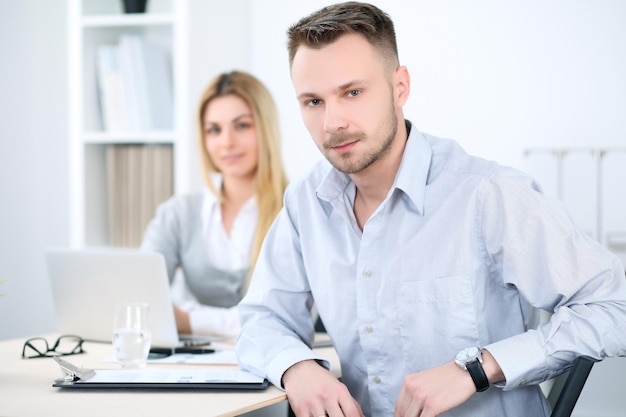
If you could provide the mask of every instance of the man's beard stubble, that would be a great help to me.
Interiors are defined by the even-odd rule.
[[[391,127],[386,133],[383,126],[379,135],[384,136],[376,149],[364,155],[358,160],[351,160],[352,154],[351,150],[334,158],[329,158],[329,150],[334,147],[344,144],[356,141],[361,141],[368,138],[363,132],[356,132],[352,133],[342,132],[333,133],[330,137],[328,141],[323,144],[323,152],[330,163],[338,170],[347,174],[356,174],[362,172],[374,163],[384,157],[390,150],[394,141],[398,128],[398,119],[394,111],[391,112]],[[370,138],[370,140],[380,140],[380,138]]]

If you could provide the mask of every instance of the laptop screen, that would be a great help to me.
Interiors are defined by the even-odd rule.
[[[150,304],[150,313],[153,346],[173,347],[182,345],[177,333],[164,257],[158,253],[144,253],[137,250],[115,249],[83,249],[49,248],[46,252],[46,263],[51,284],[56,312],[58,331],[63,334],[75,334],[87,340],[111,342],[114,310],[116,305],[131,302],[145,302]]]

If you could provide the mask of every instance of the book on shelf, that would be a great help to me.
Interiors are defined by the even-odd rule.
[[[173,126],[173,101],[171,67],[171,59],[166,48],[137,34],[123,34],[115,44],[105,43],[98,46],[97,78],[101,115],[104,130],[110,132],[146,132],[158,130],[171,130]]]
[[[106,154],[109,222],[109,233],[112,246],[123,247],[138,247],[141,243],[144,232],[148,224],[155,214],[158,206],[173,194],[173,155],[171,145],[134,145],[107,145]]]

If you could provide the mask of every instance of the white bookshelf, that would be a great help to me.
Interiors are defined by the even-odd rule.
[[[189,189],[190,180],[188,170],[183,169],[189,162],[191,127],[189,123],[188,53],[187,48],[188,38],[186,25],[188,0],[150,0],[145,14],[123,14],[120,0],[68,0],[69,101],[70,197],[70,245],[74,247],[97,246],[110,246],[112,242],[109,224],[109,196],[107,188],[107,150],[110,146],[141,145],[163,145],[171,147],[173,155],[173,192],[183,192]],[[171,74],[173,106],[172,115],[173,125],[171,129],[142,131],[107,131],[104,126],[100,111],[96,73],[98,47],[103,43],[115,43],[124,34],[139,34],[145,39],[164,47],[171,58]]]

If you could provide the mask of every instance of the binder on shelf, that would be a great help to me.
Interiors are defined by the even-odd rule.
[[[159,130],[171,130],[173,126],[173,101],[171,67],[171,59],[166,48],[159,44],[145,39],[141,35],[133,34],[120,35],[117,44],[103,44],[98,47],[97,77],[101,108],[101,113],[104,129],[113,132],[145,132]]]
[[[118,43],[119,61],[119,66],[122,77],[124,81],[124,95],[127,106],[128,114],[128,131],[133,132],[143,131],[147,130],[147,126],[143,124],[141,99],[139,91],[140,76],[138,70],[138,57],[133,55],[132,39],[138,35],[121,35]]]
[[[105,131],[118,132],[128,131],[128,112],[126,105],[124,82],[120,69],[119,70],[118,50],[117,46],[112,44],[102,44],[98,47],[97,80],[101,114],[103,126]]]
[[[138,36],[133,36],[129,45],[133,48],[134,56],[138,57],[136,69],[139,76],[138,91],[140,102],[140,114],[148,130],[168,130],[173,128],[173,101],[171,87],[172,83],[169,69],[170,65],[166,50],[159,45],[145,40]]]
[[[109,224],[109,231],[112,246],[123,247],[136,247],[140,245],[146,227],[155,214],[157,206],[173,194],[173,154],[171,145],[108,145],[106,152]]]

